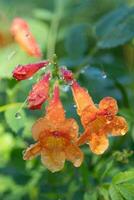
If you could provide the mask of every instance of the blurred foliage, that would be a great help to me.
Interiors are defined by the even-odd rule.
[[[46,1],[40,0],[23,1],[15,0],[1,0],[0,3],[0,123],[0,200],[7,200],[77,200],[133,200],[134,198],[134,135],[134,0],[73,0],[75,1],[67,0],[50,0]],[[36,76],[31,80],[18,83],[12,78],[12,71],[16,65],[29,63],[38,60],[27,55],[13,41],[9,31],[12,19],[17,16],[21,16],[27,20],[33,33],[41,47],[45,59],[56,49],[59,64],[68,66],[75,74],[82,86],[88,88],[96,103],[105,96],[112,96],[117,99],[120,109],[120,114],[124,116],[127,120],[129,125],[129,132],[125,137],[110,138],[110,148],[104,155],[98,156],[91,154],[87,146],[83,147],[85,154],[85,160],[81,167],[77,169],[73,167],[70,163],[66,163],[63,171],[53,174],[47,170],[41,164],[39,158],[28,161],[23,161],[22,157],[22,153],[26,146],[32,142],[31,134],[30,130],[33,122],[44,113],[44,110],[31,112],[26,109],[21,109],[18,115],[15,114],[25,100],[32,85],[38,77]],[[71,93],[69,89],[66,85],[61,85],[62,91],[61,95],[63,103],[66,109],[66,113],[68,117],[72,116],[79,120],[74,107]]]

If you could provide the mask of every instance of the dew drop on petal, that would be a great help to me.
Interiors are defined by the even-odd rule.
[[[16,112],[15,115],[16,120],[17,119],[21,119],[21,117],[22,117],[20,112]]]
[[[30,34],[28,33],[24,36],[27,38],[31,37],[30,36]]]

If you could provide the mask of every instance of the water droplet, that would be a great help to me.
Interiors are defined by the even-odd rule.
[[[85,72],[85,70],[83,69],[79,72],[82,74],[86,73]]]
[[[28,33],[24,36],[28,38],[30,37],[30,34]]]
[[[74,104],[73,107],[76,108],[76,104]]]
[[[34,78],[32,77],[31,77],[27,80],[32,80]]]
[[[69,90],[69,86],[68,85],[64,85],[62,88],[62,89],[63,92],[67,92]]]
[[[107,78],[107,76],[105,72],[102,73],[102,78],[105,79]]]
[[[70,80],[72,81],[68,81],[68,84],[71,86],[73,84],[74,80]]]
[[[17,119],[21,119],[21,113],[20,112],[16,112],[15,117]]]

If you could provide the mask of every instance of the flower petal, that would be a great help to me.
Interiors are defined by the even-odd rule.
[[[42,55],[41,51],[35,39],[30,31],[29,27],[26,21],[21,18],[15,18],[12,23],[11,29],[11,33],[14,37],[14,38],[18,43],[29,55],[37,57],[41,57]]]
[[[59,128],[61,132],[65,133],[69,138],[73,140],[73,141],[77,139],[78,135],[79,126],[78,125],[76,121],[77,120],[75,120],[72,118],[68,119],[67,118],[64,122],[60,124],[60,128]]]
[[[62,170],[64,166],[65,160],[65,153],[62,151],[57,151],[54,149],[53,151],[45,149],[41,152],[41,159],[43,164],[52,172],[56,172]]]
[[[75,167],[79,167],[82,163],[83,161],[83,153],[78,146],[72,143],[73,144],[69,144],[66,148],[65,151],[66,159],[72,162]]]
[[[49,61],[45,60],[43,61],[42,61],[35,63],[24,65],[20,65],[15,68],[13,72],[13,76],[15,79],[21,81],[19,80],[24,80],[29,78],[33,76],[37,71],[46,66],[49,64]]]
[[[49,121],[53,122],[57,123],[56,124],[64,121],[65,119],[65,112],[59,96],[59,88],[57,84],[54,89],[53,96],[54,97],[50,100],[49,104],[46,109],[46,117]]]
[[[39,137],[40,133],[44,131],[45,120],[46,122],[45,118],[41,118],[39,119],[33,124],[32,129],[32,135],[35,141],[39,139]]]
[[[118,136],[122,135],[122,136],[126,134],[128,131],[128,125],[126,121],[123,117],[119,116],[115,116],[111,123],[109,125],[107,129],[108,133],[113,135],[114,136]]]
[[[28,99],[28,105],[29,109],[33,109],[31,110],[37,109],[41,109],[42,104],[46,101],[48,97],[49,87],[49,83],[50,73],[49,73],[45,75],[44,75],[42,79],[33,86],[32,90],[29,94]]]
[[[109,145],[109,142],[105,134],[101,133],[98,134],[94,133],[93,133],[89,141],[89,145],[92,152],[98,155],[103,154],[105,152]]]
[[[27,148],[25,152],[24,151],[23,159],[26,160],[32,159],[34,157],[40,154],[41,150],[41,147],[39,143],[36,143]]]
[[[58,132],[52,132],[54,133],[50,133],[48,136],[44,136],[43,133],[39,139],[41,144],[41,146],[44,146],[42,147],[52,151],[63,151],[65,149],[69,142],[67,139],[61,136],[62,133]]]
[[[80,116],[82,112],[85,108],[86,109],[87,106],[90,107],[91,111],[94,111],[98,109],[96,108],[94,103],[90,95],[89,95],[87,90],[83,88],[75,81],[74,81],[72,85],[72,90],[75,102],[77,106],[77,111]]]
[[[110,97],[106,97],[102,99],[99,104],[99,109],[102,111],[106,112],[106,115],[107,113],[112,115],[116,115],[118,111],[118,107],[117,102],[114,98]]]

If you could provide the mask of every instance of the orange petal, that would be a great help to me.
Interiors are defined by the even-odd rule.
[[[41,147],[39,143],[36,143],[27,148],[25,152],[24,151],[23,159],[26,160],[32,159],[34,157],[40,154],[41,150]]]
[[[60,100],[59,93],[59,88],[57,84],[54,89],[53,96],[53,97],[49,103],[49,104],[46,109],[46,118],[52,122],[59,123],[57,122],[61,122],[65,120],[65,112],[62,104]]]
[[[47,149],[51,151],[61,151],[65,149],[69,142],[67,139],[59,135],[61,134],[57,132],[54,132],[49,135],[50,136],[42,137],[40,138],[40,142],[42,147]]]
[[[35,141],[39,139],[39,137],[40,133],[44,131],[45,119],[46,118],[41,118],[37,120],[32,127],[32,135]]]
[[[42,55],[42,54],[38,45],[35,39],[30,31],[29,27],[26,21],[21,18],[15,18],[13,21],[11,28],[11,33],[14,37],[17,43],[18,42],[20,45],[29,55],[37,57],[41,57]]]
[[[122,135],[122,136],[126,134],[128,131],[128,125],[126,121],[123,117],[119,116],[115,116],[111,123],[109,125],[107,129],[108,133],[112,134],[114,136],[118,136]]]
[[[78,133],[79,127],[76,121],[72,118],[68,119],[67,119],[62,123],[61,123],[59,128],[61,132],[65,133],[68,137],[69,138],[73,140],[76,140],[78,136]]]
[[[77,106],[77,111],[80,116],[82,112],[87,106],[90,106],[91,110],[94,109],[96,109],[95,105],[90,95],[89,95],[87,90],[83,88],[75,81],[74,81],[72,85],[72,90],[75,102]]]
[[[66,148],[65,151],[66,159],[72,162],[75,167],[79,167],[82,163],[83,159],[83,153],[78,146],[72,143],[73,144],[69,144]]]
[[[47,167],[51,172],[56,172],[62,170],[64,166],[65,160],[65,153],[63,151],[59,151],[53,150],[53,151],[45,149],[41,152],[41,158],[42,162],[46,168]]]
[[[101,154],[103,154],[106,150],[108,148],[109,144],[107,137],[103,134],[102,133],[98,134],[94,134],[96,133],[92,134],[92,136],[89,141],[89,145],[92,152],[98,155]]]
[[[114,115],[116,115],[118,111],[118,107],[117,102],[114,98],[110,97],[106,97],[102,99],[99,104],[99,107],[101,111],[105,111],[109,114]]]
[[[94,121],[95,119],[96,121],[97,113],[97,108],[91,106],[87,106],[83,111],[81,115],[81,121],[82,125],[86,128],[90,122]]]

